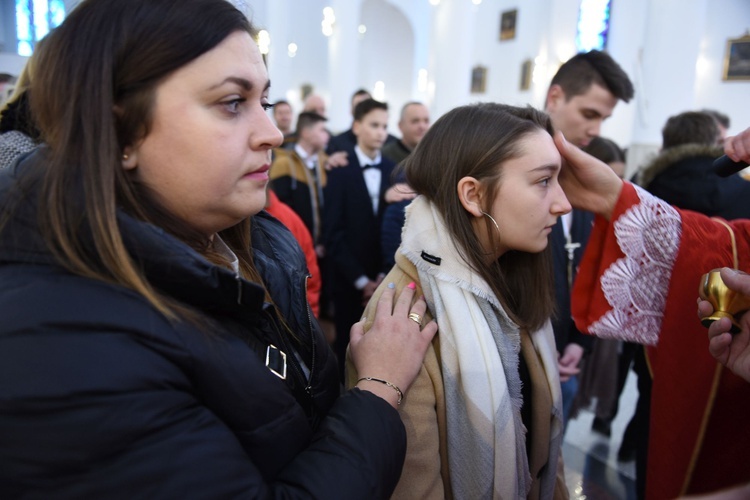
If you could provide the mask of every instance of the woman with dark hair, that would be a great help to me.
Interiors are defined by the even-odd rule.
[[[407,289],[395,302],[393,289],[386,290],[376,314],[376,327],[364,337],[361,322],[352,327],[352,359],[365,378],[340,398],[335,359],[305,301],[306,265],[294,238],[280,223],[263,212],[271,150],[283,141],[267,114],[269,81],[247,17],[224,0],[84,0],[50,36],[34,79],[31,112],[46,145],[0,175],[0,463],[0,497],[139,498],[389,497],[400,474],[405,448],[404,427],[395,409],[417,373],[436,326],[420,330],[406,315],[424,313],[425,305]]]
[[[404,164],[407,182],[419,195],[408,208],[402,243],[396,255],[396,264],[384,281],[395,283],[397,289],[411,282],[426,298],[430,316],[436,319],[441,331],[428,351],[423,367],[400,411],[407,427],[407,458],[394,498],[566,498],[568,494],[557,464],[562,438],[562,403],[554,337],[549,320],[555,306],[548,237],[558,217],[572,209],[557,181],[562,161],[553,141],[549,117],[536,110],[487,103],[456,108],[436,121]],[[370,305],[365,315],[372,317],[374,310]],[[413,315],[415,322],[426,319]]]

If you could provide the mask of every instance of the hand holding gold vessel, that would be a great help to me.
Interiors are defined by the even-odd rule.
[[[732,324],[731,333],[740,333],[741,327],[738,320],[742,313],[750,309],[750,297],[741,293],[735,291],[727,287],[720,275],[720,269],[713,269],[702,276],[699,287],[699,294],[700,298],[711,303],[714,309],[713,313],[700,319],[704,326],[708,327],[715,321],[723,317],[729,318]]]

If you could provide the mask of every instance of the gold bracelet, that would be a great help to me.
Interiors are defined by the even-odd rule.
[[[401,404],[403,397],[403,393],[400,388],[393,384],[385,380],[377,378],[371,377],[363,377],[359,379],[358,378],[357,383],[364,381],[373,381],[381,383],[395,390],[398,394],[398,398],[397,405]]]

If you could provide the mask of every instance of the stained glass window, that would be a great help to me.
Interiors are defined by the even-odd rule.
[[[609,30],[611,6],[611,0],[582,0],[580,4],[579,16],[577,28],[576,43],[578,52],[587,52],[594,49],[603,51],[606,47]]]
[[[65,5],[63,0],[15,0],[17,40],[18,39],[17,51],[19,55],[28,56],[32,54],[37,41],[41,40],[51,29],[60,25],[65,17]]]

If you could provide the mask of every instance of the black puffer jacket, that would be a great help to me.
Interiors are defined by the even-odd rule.
[[[354,390],[339,398],[335,359],[305,305],[305,262],[290,233],[266,213],[253,220],[254,256],[274,300],[297,338],[296,350],[313,371],[307,387],[286,383],[270,372],[253,347],[270,340],[290,344],[291,339],[279,339],[274,310],[264,305],[264,290],[211,263],[162,230],[121,213],[117,216],[127,246],[157,288],[209,318],[214,327],[207,333],[186,322],[172,324],[140,295],[122,287],[72,274],[54,262],[37,229],[35,204],[29,200],[12,216],[0,240],[0,498],[383,498],[390,495],[400,475],[405,449],[405,432],[398,414],[385,401],[365,391]],[[0,206],[18,190],[16,176],[29,174],[28,160],[0,174]]]
[[[696,211],[712,217],[717,216],[727,219],[750,218],[750,182],[744,180],[737,174],[724,178],[720,177],[714,173],[712,164],[714,160],[723,154],[723,149],[714,146],[698,144],[687,144],[663,150],[650,164],[641,171],[639,178],[639,184],[656,196],[679,208]]]

